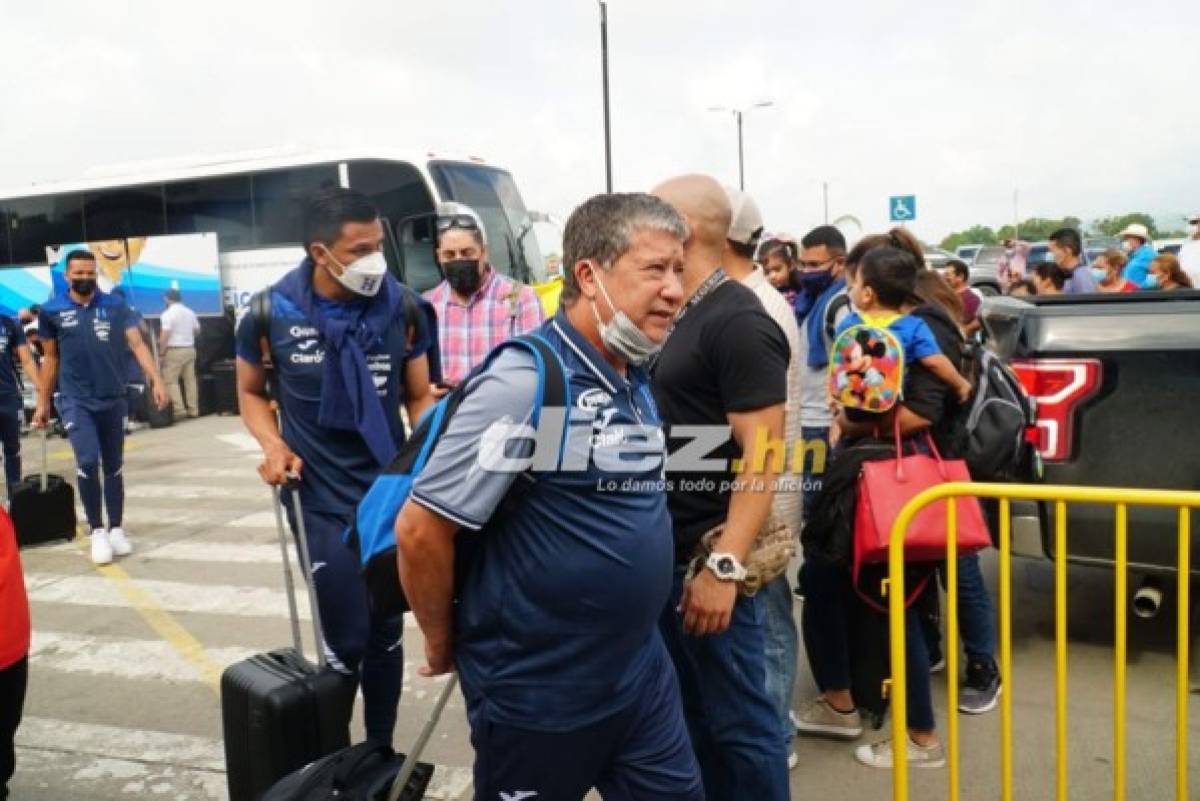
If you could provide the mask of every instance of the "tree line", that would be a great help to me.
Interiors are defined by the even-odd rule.
[[[1100,218],[1085,227],[1079,218],[1068,216],[1061,219],[1031,218],[1019,223],[1017,231],[1011,223],[996,229],[982,225],[976,225],[964,230],[950,234],[940,242],[942,248],[951,251],[962,245],[997,245],[1019,233],[1020,239],[1032,242],[1046,240],[1054,231],[1064,227],[1077,229],[1089,236],[1114,236],[1131,224],[1139,223],[1145,226],[1153,239],[1184,237],[1186,232],[1163,230],[1158,228],[1153,217],[1144,211]]]

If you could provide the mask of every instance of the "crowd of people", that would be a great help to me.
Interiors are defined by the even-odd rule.
[[[401,407],[412,422],[450,391],[460,397],[396,521],[400,580],[425,642],[425,676],[458,671],[471,724],[477,798],[526,789],[551,798],[582,798],[591,787],[618,798],[787,798],[796,735],[858,739],[864,729],[850,673],[852,643],[865,637],[886,641],[886,627],[862,628],[863,609],[847,564],[805,553],[797,586],[785,569],[803,530],[807,544],[845,535],[821,529],[820,511],[845,485],[824,486],[846,454],[877,440],[879,423],[832,408],[826,388],[831,340],[858,317],[885,320],[915,352],[901,420],[906,437],[931,428],[951,451],[954,411],[971,390],[962,375],[963,307],[954,280],[926,270],[919,244],[902,229],[867,238],[850,250],[838,229],[822,225],[797,242],[763,236],[763,219],[752,197],[693,174],[665,181],[650,193],[600,195],[580,204],[565,226],[561,308],[545,321],[535,296],[488,264],[486,233],[474,211],[461,206],[439,208],[437,254],[446,281],[420,298],[387,276],[381,253],[385,233],[369,200],[348,190],[329,190],[312,201],[305,219],[305,261],[271,289],[271,322],[265,331],[247,314],[238,328],[238,371],[243,420],[265,449],[261,477],[300,494],[331,663],[362,685],[367,737],[391,743],[400,691],[400,619],[376,619],[343,533],[371,481],[405,445]],[[582,467],[542,472],[510,503],[516,473],[479,467],[496,428],[531,419],[541,374],[532,354],[515,348],[486,359],[507,338],[531,332],[558,353],[574,404],[570,419],[592,435],[564,440],[561,463]],[[986,712],[999,694],[989,602],[975,560],[960,565],[963,636],[969,647],[961,709]],[[912,610],[910,759],[922,767],[944,764],[928,690],[931,664],[940,662],[933,599]],[[687,429],[719,432],[699,465],[680,469],[661,459],[622,457],[633,442],[644,453],[679,453]],[[801,637],[821,695],[793,711]],[[482,539],[464,579],[455,569],[456,544],[463,535]],[[885,741],[856,749],[861,763],[887,768],[893,746]],[[803,463],[768,458],[772,442],[803,443]],[[804,598],[799,630],[793,608],[798,594]],[[785,543],[767,559],[762,542]]]
[[[1118,235],[1122,247],[1107,249],[1097,256],[1090,265],[1085,264],[1082,236],[1076,229],[1062,228],[1051,234],[1049,248],[1052,259],[1027,267],[1028,243],[1005,241],[1006,254],[1000,265],[999,279],[1006,294],[1018,296],[1132,292],[1142,290],[1171,290],[1195,288],[1200,282],[1200,213],[1189,217],[1189,240],[1182,245],[1178,254],[1156,250],[1147,227],[1139,223],[1131,224]]]
[[[366,738],[391,744],[403,685],[403,618],[374,610],[345,533],[372,481],[400,455],[412,426],[451,392],[456,402],[395,523],[400,582],[424,638],[424,676],[459,673],[475,750],[475,797],[583,798],[593,786],[609,799],[787,799],[799,736],[857,740],[882,717],[888,629],[867,579],[852,574],[846,551],[858,467],[894,449],[892,431],[920,449],[928,437],[948,456],[961,447],[967,340],[981,327],[968,265],[953,261],[943,273],[927,269],[921,245],[903,228],[865,237],[851,248],[836,227],[818,226],[800,238],[769,236],[754,198],[699,174],[667,179],[648,193],[602,194],[581,203],[564,226],[561,307],[547,320],[536,294],[491,267],[485,230],[474,210],[455,203],[438,207],[436,253],[445,281],[421,297],[388,275],[380,213],[365,196],[347,189],[326,189],[307,203],[302,226],[305,259],[265,292],[267,314],[244,314],[235,336],[241,419],[262,447],[261,479],[282,487],[292,532],[304,530],[330,665],[362,690]],[[66,259],[67,294],[48,302],[27,325],[1,319],[0,337],[39,388],[34,425],[46,426],[53,405],[67,423],[97,564],[131,551],[122,523],[121,449],[126,360],[132,352],[162,407],[169,390],[137,329],[139,317],[120,298],[97,291],[94,256],[79,250]],[[1013,257],[1002,271],[1010,293],[1113,292],[1192,285],[1176,258],[1146,252],[1149,237],[1130,226],[1125,251],[1109,251],[1085,268],[1079,233],[1065,228],[1050,237],[1054,264],[1039,264],[1028,279]],[[563,438],[556,468],[535,473],[482,467],[496,432],[533,419],[545,368],[528,352],[511,348],[489,359],[496,346],[519,334],[539,336],[556,354],[567,382],[569,424],[591,435]],[[861,744],[853,756],[867,767],[889,768],[897,746],[915,767],[942,767],[929,675],[944,668],[935,580],[907,612],[909,739]],[[831,349],[839,334],[860,323],[888,329],[910,358],[901,404],[883,415],[838,407],[828,390]],[[959,559],[957,592],[967,668],[957,708],[976,715],[993,709],[1000,691],[992,607],[975,554]],[[195,414],[195,386],[178,380],[194,361],[195,316],[170,292],[160,343],[177,414]],[[796,703],[801,638],[817,696]],[[0,680],[24,682],[24,662],[0,651]],[[479,543],[465,572],[455,562],[463,536]],[[9,401],[17,375],[0,363],[0,400]],[[8,426],[0,425],[11,486],[21,469],[11,467]],[[699,432],[706,436],[697,461],[681,458]],[[25,343],[36,327],[40,366]],[[293,519],[291,493],[298,493],[303,521]],[[0,540],[0,571],[12,561]]]

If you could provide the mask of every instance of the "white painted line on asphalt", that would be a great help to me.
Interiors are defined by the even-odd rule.
[[[224,524],[225,527],[242,528],[269,528],[274,530],[276,526],[276,520],[274,510],[269,510],[257,512],[235,519]]]
[[[138,527],[175,526],[182,527],[201,526],[205,524],[218,525],[218,520],[214,514],[206,514],[193,510],[150,507],[136,505],[132,507],[127,507],[123,516],[123,527],[132,538],[136,538]],[[81,514],[80,519],[84,519]]]
[[[170,613],[194,613],[262,617],[285,617],[288,613],[285,591],[260,587],[216,584],[212,585],[136,578],[132,583],[152,598],[158,606]],[[49,577],[41,573],[26,573],[26,582],[31,602],[68,604],[84,606],[128,608],[129,603],[118,587],[103,577],[94,575]],[[308,619],[308,604],[306,594],[298,586],[297,599],[300,617]]]
[[[204,678],[199,667],[185,659],[167,641],[123,639],[34,630],[30,653],[31,663],[38,672],[47,671],[101,675],[125,679],[179,682],[200,681]],[[247,648],[205,648],[205,655],[222,668],[253,655],[257,651]]]
[[[187,540],[173,542],[145,551],[144,556],[150,560],[163,560],[245,564],[249,563],[278,565],[282,562],[279,544],[197,541]],[[295,570],[298,563],[293,553],[290,561]]]
[[[29,786],[47,785],[65,789],[73,784],[90,793],[115,791],[132,798],[159,797],[182,801],[217,801],[226,798],[223,745],[218,739],[26,716],[17,734],[17,783]],[[472,769],[467,767],[435,765],[434,774],[424,797],[430,801],[458,801],[468,796],[472,783]]]
[[[171,474],[173,478],[188,479],[220,479],[227,478],[241,481],[250,480],[259,480],[255,472],[244,467],[228,468],[204,467],[206,468],[195,468]]]
[[[221,741],[203,737],[37,717],[25,716],[17,732],[16,743],[26,748],[55,751],[139,762],[163,763],[200,770],[224,771],[224,752]]]
[[[216,435],[216,439],[230,446],[239,451],[258,454],[261,453],[261,447],[255,438],[246,432],[236,432],[232,433]]]
[[[435,769],[428,788],[424,797],[432,801],[455,801],[467,797],[468,791],[472,788],[473,778],[473,772],[471,768],[463,767],[450,767],[437,765]]]
[[[158,499],[175,500],[230,499],[253,500],[269,505],[269,489],[254,477],[256,483],[236,487],[211,484],[171,484],[128,482],[125,491],[127,499]]]
[[[51,788],[60,793],[59,798],[161,798],[173,801],[227,801],[226,778],[224,772],[179,768],[169,764],[125,760],[25,747],[18,745],[16,749],[17,772],[10,787],[14,799],[23,798],[22,789],[28,787],[44,790]]]
[[[195,613],[244,617],[287,618],[288,610],[285,590],[265,587],[194,583],[147,579],[132,579],[132,585],[148,595],[158,607],[170,613]],[[32,603],[52,603],[92,607],[129,608],[129,602],[118,586],[101,576],[88,574],[64,576],[37,572],[25,573],[27,592]],[[297,606],[301,619],[309,620],[308,599],[297,574]],[[417,625],[412,615],[405,615],[405,628],[413,628]]]

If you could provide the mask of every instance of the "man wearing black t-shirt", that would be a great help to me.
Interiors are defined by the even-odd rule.
[[[677,435],[679,425],[723,428],[723,444],[705,456],[711,466],[706,472],[690,472],[687,464],[669,465],[669,503],[676,548],[676,566],[672,597],[660,624],[679,675],[685,711],[709,801],[752,798],[758,801],[785,801],[789,798],[787,755],[774,706],[766,691],[764,614],[761,599],[740,594],[738,581],[757,534],[768,518],[773,496],[772,460],[757,455],[769,441],[783,441],[787,366],[791,354],[785,336],[750,289],[726,279],[719,265],[731,217],[727,196],[715,179],[689,175],[662,183],[654,193],[682,212],[692,233],[685,247],[684,305],[654,367],[653,392],[664,425]],[[705,566],[687,583],[684,573],[703,534],[722,525]],[[673,436],[668,443],[673,455],[689,440]],[[734,473],[731,460],[742,458],[741,472]],[[767,470],[755,472],[756,462],[765,462]]]

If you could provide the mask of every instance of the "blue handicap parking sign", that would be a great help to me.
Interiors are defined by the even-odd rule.
[[[906,222],[914,220],[916,216],[916,199],[915,195],[907,195],[905,196],[894,196],[889,198],[889,209],[890,221],[895,222]]]

